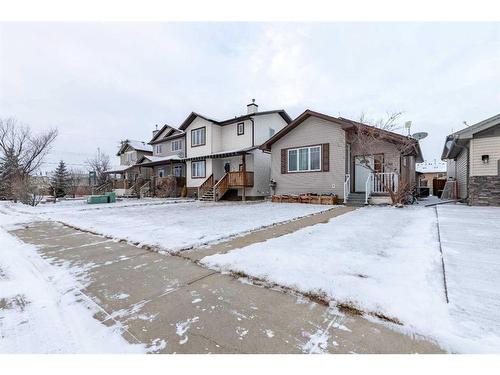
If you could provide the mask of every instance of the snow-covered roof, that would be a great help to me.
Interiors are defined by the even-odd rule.
[[[121,154],[125,151],[127,146],[131,147],[137,151],[142,151],[152,153],[153,149],[151,145],[147,144],[146,142],[134,140],[126,140],[124,141],[123,141],[121,146],[117,154],[118,157]]]
[[[150,166],[158,164],[161,164],[162,162],[173,161],[182,160],[181,156],[176,155],[164,156],[160,157],[156,156],[144,155],[139,160],[137,164],[137,165],[144,166]]]
[[[124,171],[134,166],[132,165],[120,165],[112,167],[110,169],[105,172],[107,173],[119,173]]]
[[[424,161],[423,163],[416,163],[416,171],[420,173],[442,173],[446,172],[446,163],[441,161],[435,160],[431,162]]]
[[[238,154],[244,153],[252,150],[257,149],[257,146],[252,146],[254,147],[249,147],[237,149],[218,152],[193,157],[189,157],[184,160],[196,159],[211,158],[215,158],[225,156],[232,156]]]

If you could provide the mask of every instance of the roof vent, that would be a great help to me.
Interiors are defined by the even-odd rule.
[[[154,137],[155,137],[159,130],[158,129],[158,125],[155,125],[155,130],[153,130],[152,134],[154,139]]]

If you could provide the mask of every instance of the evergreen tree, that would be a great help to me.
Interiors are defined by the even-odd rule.
[[[55,197],[57,198],[64,197],[69,189],[70,183],[70,174],[66,167],[65,163],[61,160],[58,166],[54,172],[51,181],[51,185],[54,190]]]
[[[5,153],[0,159],[0,199],[13,199],[14,194],[13,189],[14,182],[21,174],[21,169],[18,157],[15,152],[13,148],[8,148]]]

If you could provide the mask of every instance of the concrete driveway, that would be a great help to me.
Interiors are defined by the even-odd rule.
[[[404,335],[383,325],[318,304],[298,295],[254,285],[229,275],[224,275],[199,266],[196,261],[201,255],[229,249],[235,246],[234,240],[208,249],[194,250],[181,256],[164,255],[92,234],[82,232],[55,222],[46,221],[33,223],[12,232],[22,240],[38,246],[41,255],[52,264],[67,267],[81,281],[83,293],[92,299],[101,309],[94,317],[107,325],[122,326],[123,335],[129,342],[146,344],[151,352],[164,353],[316,353],[320,352],[341,353],[432,353],[441,351],[439,347],[425,340]],[[264,238],[270,233],[261,233],[258,238]],[[279,232],[288,229],[273,228]]]

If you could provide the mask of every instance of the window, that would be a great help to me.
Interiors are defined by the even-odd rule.
[[[131,163],[133,160],[133,154],[134,153],[130,152],[127,154],[127,159],[128,163]]]
[[[237,135],[243,135],[244,133],[244,123],[238,123],[237,126]]]
[[[313,146],[311,147],[305,147],[294,149],[288,149],[288,172],[321,171],[321,146]]]
[[[205,145],[206,141],[206,129],[204,126],[203,128],[193,129],[191,132],[191,145],[192,147]]]
[[[163,177],[165,176],[165,172],[164,169],[159,169],[158,172],[158,177],[162,178]]]
[[[269,128],[269,138],[271,138],[275,133],[276,132],[275,129],[271,128]]]
[[[171,144],[171,151],[177,151],[182,149],[182,140],[178,139],[180,140],[173,140]]]
[[[173,175],[177,177],[181,177],[182,175],[182,167],[181,165],[177,165],[173,167]]]
[[[195,161],[191,163],[191,172],[192,178],[204,178],[205,176],[205,162],[204,160],[202,161]]]
[[[162,144],[157,144],[156,147],[155,153],[157,154],[161,154],[162,152]]]

